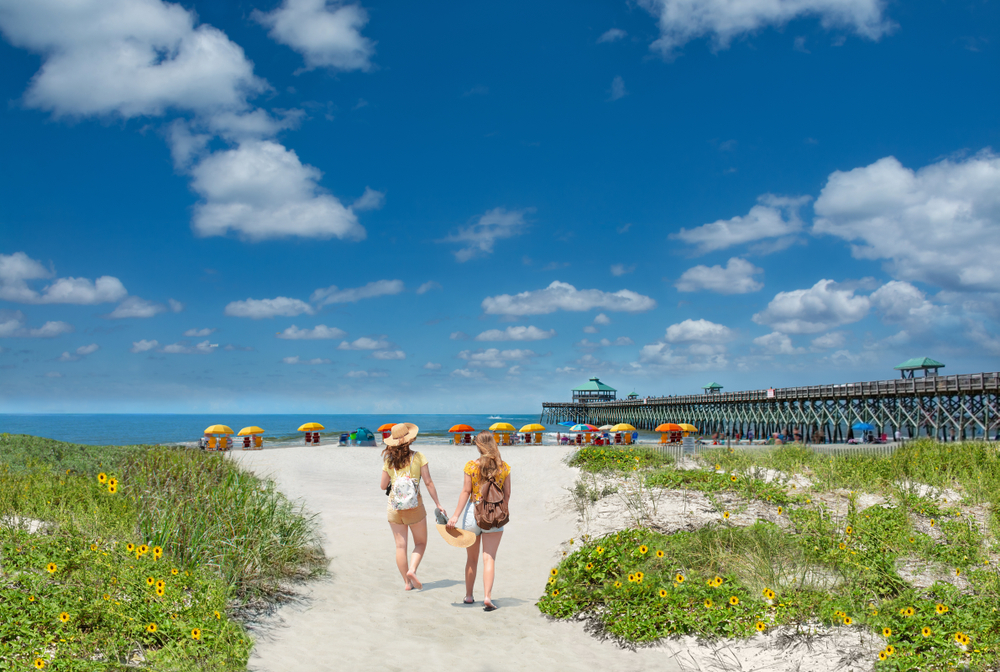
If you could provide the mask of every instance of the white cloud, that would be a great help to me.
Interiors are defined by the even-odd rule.
[[[892,29],[893,24],[883,16],[884,0],[639,0],[639,4],[658,19],[660,36],[650,47],[669,59],[687,42],[710,35],[714,50],[726,49],[734,38],[754,33],[766,27],[781,27],[793,20],[805,17],[818,17],[824,29],[844,28],[870,40],[877,40]]]
[[[868,166],[831,174],[814,206],[816,217],[813,233],[833,235],[852,242],[852,255],[860,259],[886,259],[888,269],[897,279],[924,282],[958,291],[997,291],[1000,287],[1000,272],[995,261],[1000,255],[1000,156],[987,150],[963,160],[943,160],[915,171],[905,167],[894,157],[886,157]]]
[[[485,213],[479,217],[478,221],[465,228],[459,228],[458,232],[447,237],[441,242],[452,242],[464,245],[461,249],[454,252],[457,261],[464,262],[474,258],[492,254],[495,241],[520,235],[526,227],[525,215],[534,212],[534,207],[521,210],[508,211],[503,208],[496,208]]]
[[[655,371],[667,370],[678,371],[695,371],[716,370],[726,368],[729,364],[724,352],[724,346],[708,346],[708,352],[696,348],[694,352],[689,348],[688,354],[674,350],[672,346],[664,341],[659,341],[642,347],[639,354],[639,362],[633,364],[633,368],[640,372],[645,364]]]
[[[597,39],[597,43],[609,43],[614,42],[627,36],[627,32],[624,30],[616,28],[611,28],[604,33]]]
[[[610,267],[611,274],[616,277],[617,277],[634,272],[636,267],[634,264],[627,266],[623,264],[615,264]]]
[[[132,344],[132,348],[130,348],[130,352],[137,353],[145,352],[156,348],[160,345],[157,340],[147,340],[143,339]]]
[[[57,361],[67,362],[78,361],[84,357],[91,354],[99,349],[100,346],[96,344],[92,344],[78,347],[73,354],[67,351],[63,352]]]
[[[890,281],[872,293],[869,297],[873,308],[877,311],[884,322],[891,323],[906,323],[915,328],[922,326],[926,327],[937,321],[944,310],[927,300],[923,292],[914,286],[906,282],[896,281]]]
[[[628,94],[628,92],[625,87],[624,82],[621,76],[616,76],[612,81],[609,93],[609,100],[613,101],[621,99]]]
[[[846,332],[831,332],[815,338],[811,342],[812,349],[817,350],[843,348],[846,342]]]
[[[12,44],[43,55],[43,62],[24,97],[28,106],[52,111],[56,116],[117,115],[126,118],[148,115],[159,116],[170,108],[198,113],[244,108],[247,95],[263,91],[267,84],[253,75],[253,66],[239,46],[229,40],[224,33],[208,25],[195,26],[195,15],[180,5],[153,0],[33,0],[29,2],[4,1],[0,17],[0,29]]]
[[[853,289],[839,288],[833,280],[819,280],[812,288],[778,293],[764,311],[753,315],[753,321],[758,324],[768,325],[777,331],[796,334],[815,333],[863,319],[869,311],[870,301],[867,296],[855,296]]]
[[[704,319],[695,320],[687,319],[682,322],[671,325],[666,329],[665,340],[669,343],[681,343],[685,342],[719,344],[725,343],[734,339],[735,335],[732,330],[721,324],[714,323]]]
[[[625,289],[615,292],[606,292],[594,289],[586,290],[579,290],[567,283],[555,281],[543,290],[527,291],[514,295],[505,294],[484,299],[481,306],[486,314],[517,315],[532,315],[553,313],[558,310],[575,311],[585,311],[597,308],[614,311],[635,312],[649,311],[657,305],[652,298]]]
[[[985,327],[982,323],[971,320],[967,320],[965,325],[968,338],[977,344],[981,348],[991,355],[1000,355],[1000,337],[988,333]]]
[[[224,314],[228,316],[241,317],[255,319],[272,318],[278,316],[293,317],[303,314],[311,315],[315,312],[312,306],[298,299],[283,297],[277,297],[273,299],[248,299],[244,301],[237,301],[231,302],[224,308]]]
[[[332,360],[323,358],[316,358],[305,360],[302,359],[298,356],[282,357],[282,363],[293,365],[297,364],[310,365],[330,364]]]
[[[45,374],[45,377],[52,378],[63,378],[64,376],[62,373],[58,372],[50,371]]]
[[[41,328],[20,328],[13,332],[15,333],[3,334],[4,327],[10,323],[0,322],[0,336],[7,335],[18,337],[31,338],[53,338],[64,334],[71,333],[75,330],[73,326],[65,322],[59,321],[46,321]]]
[[[112,319],[135,318],[149,318],[166,311],[167,307],[162,304],[155,303],[135,296],[129,296],[121,303],[109,314],[104,317]]]
[[[477,341],[532,341],[549,339],[556,335],[556,330],[543,330],[533,326],[511,326],[503,330],[495,329],[485,331],[479,334],[475,339]]]
[[[7,337],[16,335],[19,331],[23,329],[25,320],[24,314],[20,311],[10,311],[0,310],[0,337]]]
[[[308,238],[362,240],[367,235],[351,208],[345,208],[338,199],[326,193],[317,183],[322,174],[316,167],[302,164],[295,152],[271,140],[248,140],[231,149],[223,150],[211,154],[190,170],[193,179],[192,188],[204,198],[195,208],[192,226],[198,236],[220,236],[232,231],[251,242],[293,236]]]
[[[182,312],[185,307],[183,303],[172,298],[168,299],[168,305],[171,311],[175,313]]]
[[[405,353],[401,350],[378,350],[372,353],[373,358],[381,360],[403,360],[406,358]]]
[[[369,375],[367,371],[363,370],[353,370],[345,374],[349,377],[354,378],[365,378]]]
[[[605,326],[610,325],[613,321],[603,313],[598,313],[594,318],[593,323],[594,325]]]
[[[592,342],[585,338],[574,344],[575,346],[585,350],[594,350],[600,347],[620,346],[633,345],[634,343],[632,339],[628,337],[619,337],[612,342],[610,339],[604,338],[597,342]]]
[[[351,205],[351,209],[356,212],[381,209],[385,201],[385,194],[381,192],[372,189],[366,186],[364,193]]]
[[[809,197],[781,197],[769,194],[758,197],[758,205],[753,206],[746,216],[736,216],[728,220],[720,220],[691,229],[681,228],[679,232],[669,235],[673,239],[677,239],[696,246],[695,254],[701,254],[734,246],[770,238],[779,239],[760,252],[777,251],[793,243],[797,234],[801,232],[803,224],[798,214],[799,207],[810,200]]]
[[[429,370],[440,370],[442,367],[441,363],[427,362],[423,368]]]
[[[207,339],[193,346],[189,346],[184,343],[177,343],[163,346],[159,351],[168,354],[209,354],[218,346],[211,344]]]
[[[458,354],[458,358],[468,361],[468,367],[502,368],[506,367],[509,360],[522,361],[536,356],[532,350],[519,349],[501,350],[494,348],[489,349],[469,350],[462,351]]]
[[[399,280],[381,280],[370,282],[361,288],[339,289],[335,286],[315,290],[309,299],[320,306],[342,303],[352,303],[360,300],[401,293],[404,289],[404,283]]]
[[[795,348],[793,345],[789,336],[779,332],[772,332],[772,333],[759,337],[753,339],[753,343],[763,349],[766,354],[800,354],[806,351],[802,348]]]
[[[468,340],[469,336],[465,333],[461,331],[451,332],[449,339],[454,340]]]
[[[416,292],[419,296],[429,291],[437,289],[438,290],[442,289],[442,286],[438,283],[434,281],[428,281],[419,286]]]
[[[367,12],[358,4],[345,5],[335,1],[321,0],[285,0],[278,8],[268,13],[254,10],[252,18],[271,30],[268,35],[277,42],[287,45],[303,56],[308,69],[324,67],[346,71],[355,70],[368,71],[372,68],[370,60],[374,52],[375,43],[361,34],[361,29],[369,22]]]
[[[101,276],[94,281],[84,278],[57,278],[40,293],[29,286],[27,281],[51,278],[53,273],[39,262],[30,258],[23,252],[16,252],[10,255],[0,254],[0,300],[22,303],[37,304],[48,304],[61,303],[85,305],[119,301],[127,295],[127,291],[117,278],[109,276]]]
[[[342,341],[338,348],[341,350],[384,350],[390,348],[391,344],[382,337],[378,339],[374,339],[367,337],[361,337],[352,342]]]
[[[599,333],[599,329],[596,326],[590,325],[583,327],[583,332],[586,333],[591,334],[595,334]]]
[[[454,377],[470,379],[484,378],[484,374],[478,370],[472,370],[464,368],[452,370],[451,375]]]
[[[216,331],[216,328],[210,328],[196,329],[192,328],[184,332],[183,335],[186,337],[205,337],[210,335]]]
[[[348,333],[336,327],[330,327],[321,324],[311,329],[300,329],[296,325],[292,325],[281,332],[277,332],[277,338],[292,340],[306,340],[335,339],[344,338]]]
[[[689,269],[682,274],[675,284],[678,291],[685,292],[710,291],[722,294],[740,294],[758,291],[763,288],[763,283],[756,281],[753,276],[763,273],[762,269],[739,257],[731,257],[724,268],[719,265],[711,266],[699,265]]]

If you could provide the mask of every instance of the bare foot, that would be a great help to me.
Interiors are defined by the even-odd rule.
[[[417,589],[422,589],[422,584],[417,578],[414,572],[412,570],[407,572],[407,578],[410,583]]]
[[[404,581],[404,590],[406,591],[410,591],[412,590],[412,586],[410,582],[406,581],[405,583]]]
[[[476,603],[474,597],[470,595],[471,596],[466,596],[463,601],[464,604],[472,604]]]
[[[488,597],[484,601],[484,611],[490,612],[491,611],[496,610],[496,607]]]

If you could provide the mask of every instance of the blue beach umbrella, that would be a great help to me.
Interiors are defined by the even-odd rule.
[[[568,427],[572,427],[575,423],[571,421],[565,421],[557,423],[558,425]]]
[[[852,429],[858,431],[874,431],[875,427],[869,423],[863,423],[859,422],[852,425]]]

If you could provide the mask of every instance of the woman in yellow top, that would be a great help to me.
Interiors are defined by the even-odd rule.
[[[412,423],[401,423],[393,426],[390,436],[383,439],[386,447],[382,454],[384,461],[380,488],[386,490],[401,477],[408,477],[414,481],[417,499],[415,507],[398,510],[393,507],[391,496],[387,508],[388,521],[395,540],[397,567],[404,581],[404,590],[421,589],[423,584],[415,576],[426,547],[427,535],[426,514],[419,486],[423,481],[437,508],[445,515],[429,471],[427,459],[423,454],[412,450],[411,446],[420,429]],[[413,551],[407,564],[408,531],[412,532],[414,544]]]
[[[475,444],[480,454],[479,460],[471,460],[465,465],[463,490],[460,495],[455,514],[446,525],[453,528],[460,524],[462,529],[471,530],[477,535],[476,542],[467,549],[467,561],[465,575],[466,591],[465,604],[475,603],[473,592],[477,570],[480,544],[482,540],[483,560],[484,611],[492,611],[497,609],[490,598],[495,576],[495,559],[504,528],[482,530],[476,523],[474,510],[476,502],[481,499],[480,485],[488,479],[493,479],[502,489],[509,506],[511,488],[510,465],[503,462],[493,434],[488,431],[482,431],[475,437]]]

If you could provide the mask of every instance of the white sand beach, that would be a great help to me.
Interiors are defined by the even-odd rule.
[[[257,642],[249,666],[261,672],[300,670],[437,670],[453,668],[473,644],[491,654],[461,661],[470,670],[609,670],[826,670],[842,658],[844,641],[823,636],[796,650],[777,650],[774,636],[700,647],[692,637],[670,641],[660,646],[629,651],[588,636],[580,622],[556,622],[543,617],[535,606],[549,572],[561,556],[563,542],[579,534],[577,516],[567,492],[578,474],[562,461],[570,449],[553,446],[504,448],[503,457],[512,467],[511,520],[499,549],[493,598],[499,610],[486,614],[482,609],[481,568],[477,578],[476,605],[463,605],[465,551],[446,545],[429,519],[429,546],[418,573],[424,590],[405,592],[394,562],[394,545],[385,514],[385,494],[377,487],[381,468],[380,448],[321,446],[232,453],[233,458],[260,475],[273,477],[283,492],[319,515],[326,553],[330,559],[330,577],[305,585],[303,601],[283,606],[265,627],[255,632]],[[477,456],[475,448],[444,445],[419,445],[425,454],[444,506],[450,515],[457,501],[465,462]],[[841,669],[863,669],[868,666],[845,665]],[[428,510],[434,505],[424,493]]]

